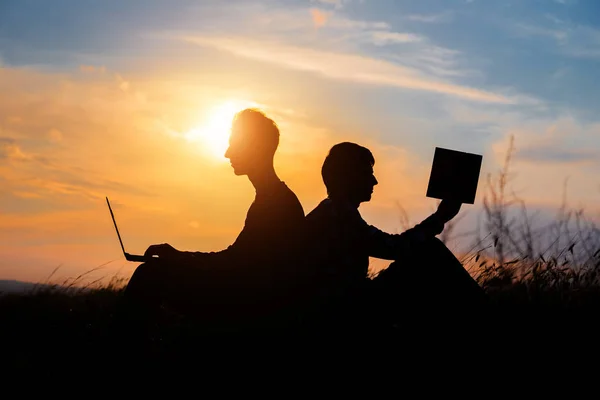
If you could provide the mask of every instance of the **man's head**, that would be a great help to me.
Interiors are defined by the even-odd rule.
[[[370,200],[372,195],[374,186],[378,184],[373,172],[373,166],[375,162],[373,155],[368,149],[354,143],[344,142],[335,145],[331,148],[322,166],[322,177],[328,192],[329,198],[347,201],[357,205]]]
[[[261,111],[254,109],[246,109],[237,113],[233,119],[229,144],[225,157],[229,159],[236,175],[245,175],[255,173],[259,173],[268,167],[272,167],[274,155],[279,143],[279,131],[277,126],[274,121],[267,117]]]

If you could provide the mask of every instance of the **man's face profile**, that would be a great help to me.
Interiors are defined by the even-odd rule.
[[[370,201],[374,190],[374,186],[378,184],[378,182],[374,175],[373,167],[367,164],[363,164],[355,169],[351,178],[351,195],[356,202],[365,202]]]
[[[244,135],[244,130],[234,124],[232,127],[229,142],[229,146],[224,156],[229,159],[232,167],[236,175],[244,175],[249,172],[252,162],[252,153],[248,135]]]

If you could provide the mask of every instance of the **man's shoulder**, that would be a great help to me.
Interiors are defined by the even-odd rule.
[[[309,225],[319,226],[332,225],[346,226],[347,227],[353,226],[366,225],[357,209],[347,204],[336,202],[328,198],[319,203],[307,216],[306,219]]]
[[[332,218],[336,217],[337,213],[337,209],[335,205],[331,200],[327,198],[321,201],[306,217],[307,221],[315,221]]]
[[[275,202],[277,209],[281,210],[292,211],[296,214],[301,214],[302,218],[305,216],[303,207],[296,194],[283,182],[277,188],[277,189],[273,191],[269,202]]]

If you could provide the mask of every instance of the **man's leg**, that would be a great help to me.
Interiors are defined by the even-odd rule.
[[[412,249],[411,253],[393,263],[375,278],[373,287],[375,298],[384,303],[387,308],[386,313],[402,312],[406,315],[416,318],[435,316],[442,318],[447,317],[455,317],[463,319],[479,319],[487,311],[488,299],[484,291],[470,275],[447,247],[437,237],[432,239]]]
[[[156,310],[160,305],[164,291],[165,281],[164,273],[165,267],[158,262],[148,262],[138,266],[134,272],[127,286],[124,291],[124,297],[127,302],[144,309],[151,310]]]
[[[157,334],[161,314],[161,307],[164,301],[170,297],[170,288],[177,284],[174,274],[168,272],[171,267],[155,261],[142,264],[137,267],[125,289],[115,316],[117,331],[129,337],[135,342],[142,340],[149,339]]]

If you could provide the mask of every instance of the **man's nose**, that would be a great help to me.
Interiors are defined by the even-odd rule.
[[[378,184],[378,182],[376,178],[374,176],[373,179],[372,183],[374,186]]]
[[[224,155],[225,158],[229,159],[230,157],[230,147],[228,147]]]

